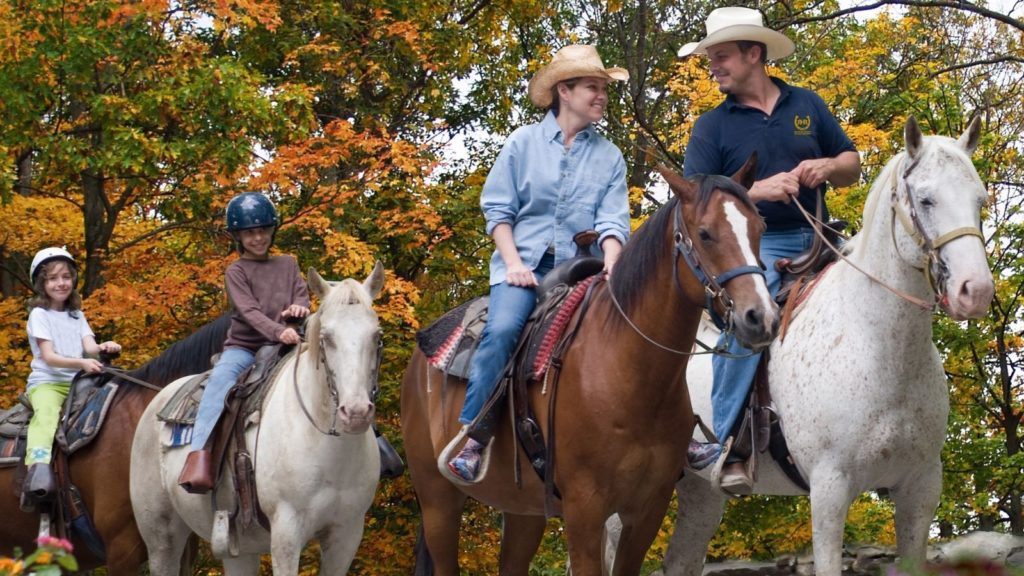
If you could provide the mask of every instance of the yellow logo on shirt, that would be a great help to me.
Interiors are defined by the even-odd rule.
[[[795,116],[793,121],[795,130],[793,134],[800,136],[807,136],[811,135],[810,126],[811,128],[811,118],[809,115],[804,117]]]

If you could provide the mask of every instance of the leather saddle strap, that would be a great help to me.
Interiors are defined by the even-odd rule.
[[[768,384],[767,367],[770,354],[766,351],[762,353],[755,375],[753,395],[753,419],[754,447],[756,451],[762,453],[766,451],[770,442],[771,430],[772,401]]]
[[[585,316],[589,309],[596,286],[606,281],[607,275],[603,275],[599,280],[591,283],[587,290],[575,320],[571,325],[552,353],[550,370],[554,370],[554,377],[551,381],[548,412],[548,438],[547,457],[544,470],[545,500],[545,516],[551,518],[554,514],[554,500],[561,498],[554,479],[556,421],[555,417],[556,399],[563,355],[573,342]]]

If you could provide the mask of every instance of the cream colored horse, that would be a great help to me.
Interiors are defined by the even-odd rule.
[[[818,575],[840,576],[844,522],[851,502],[863,492],[887,487],[895,505],[898,553],[905,558],[923,561],[928,533],[941,494],[941,453],[947,426],[948,394],[941,358],[932,340],[933,312],[885,288],[889,286],[917,300],[934,302],[956,321],[986,315],[994,288],[978,223],[987,192],[969,159],[979,141],[980,125],[976,118],[959,139],[923,135],[912,117],[905,127],[906,151],[889,161],[872,187],[865,206],[862,230],[845,247],[846,260],[833,265],[801,308],[782,339],[772,344],[769,374],[773,399],[793,458],[810,487],[815,570]],[[725,497],[710,486],[708,472],[688,473],[677,485],[680,512],[664,563],[664,574],[700,576],[707,545],[721,522]],[[691,360],[687,373],[694,412],[710,418],[711,362],[705,355]],[[754,493],[792,495],[804,493],[789,481],[767,454],[762,454]],[[714,328],[706,325],[697,336],[704,342],[715,342]]]
[[[361,541],[365,514],[373,499],[379,478],[379,453],[371,426],[374,415],[372,392],[376,386],[381,338],[378,319],[371,305],[383,284],[383,268],[379,262],[364,284],[351,279],[327,283],[312,268],[309,273],[310,290],[320,298],[320,308],[307,322],[308,342],[295,354],[287,356],[264,401],[258,425],[249,428],[245,438],[254,463],[258,500],[272,528],[232,529],[222,559],[227,576],[258,573],[260,553],[271,552],[274,575],[297,575],[301,551],[311,539],[318,538],[322,550],[320,571],[325,574],[345,574]],[[148,548],[151,573],[158,576],[178,575],[178,561],[191,531],[208,540],[214,537],[215,515],[210,495],[191,495],[178,486],[177,479],[189,447],[168,447],[170,431],[155,415],[187,379],[169,384],[150,404],[141,419],[132,448],[131,499],[139,527]],[[232,477],[226,476],[215,492],[217,509],[235,509]],[[332,433],[336,424],[341,433]]]

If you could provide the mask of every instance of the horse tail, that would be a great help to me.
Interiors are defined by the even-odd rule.
[[[425,542],[424,531],[422,524],[418,530],[415,548],[415,561],[414,576],[434,576],[433,561]]]

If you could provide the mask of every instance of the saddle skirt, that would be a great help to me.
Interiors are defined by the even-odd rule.
[[[62,411],[62,417],[55,438],[58,448],[69,455],[90,444],[98,434],[101,429],[109,408],[116,396],[119,385],[109,374],[94,374],[78,373],[73,380]],[[21,397],[20,402],[11,408],[0,411],[0,467],[16,466],[25,458],[27,430],[32,414],[27,398]]]
[[[514,360],[515,372],[529,381],[541,380],[547,370],[554,351],[563,337],[569,321],[578,309],[586,293],[597,279],[597,274],[603,267],[603,261],[597,258],[584,258],[568,261],[571,270],[568,276],[561,272],[562,265],[552,271],[538,289],[538,301],[521,335]],[[487,318],[489,297],[483,296],[464,303],[444,315],[416,335],[417,342],[431,366],[457,378],[468,380],[471,360],[479,343]]]
[[[282,355],[282,345],[276,344],[263,347],[257,351],[255,363],[240,375],[238,381],[229,393],[227,402],[229,406],[223,413],[237,411],[247,426],[258,423],[262,403],[270,389],[265,383],[274,378],[283,364],[282,360],[294,351]],[[170,446],[174,447],[188,445],[191,440],[191,434],[203,393],[212,370],[207,371],[190,377],[160,409],[156,418],[171,427]],[[219,426],[214,433],[217,438],[229,436]],[[219,443],[215,437],[214,442]]]

